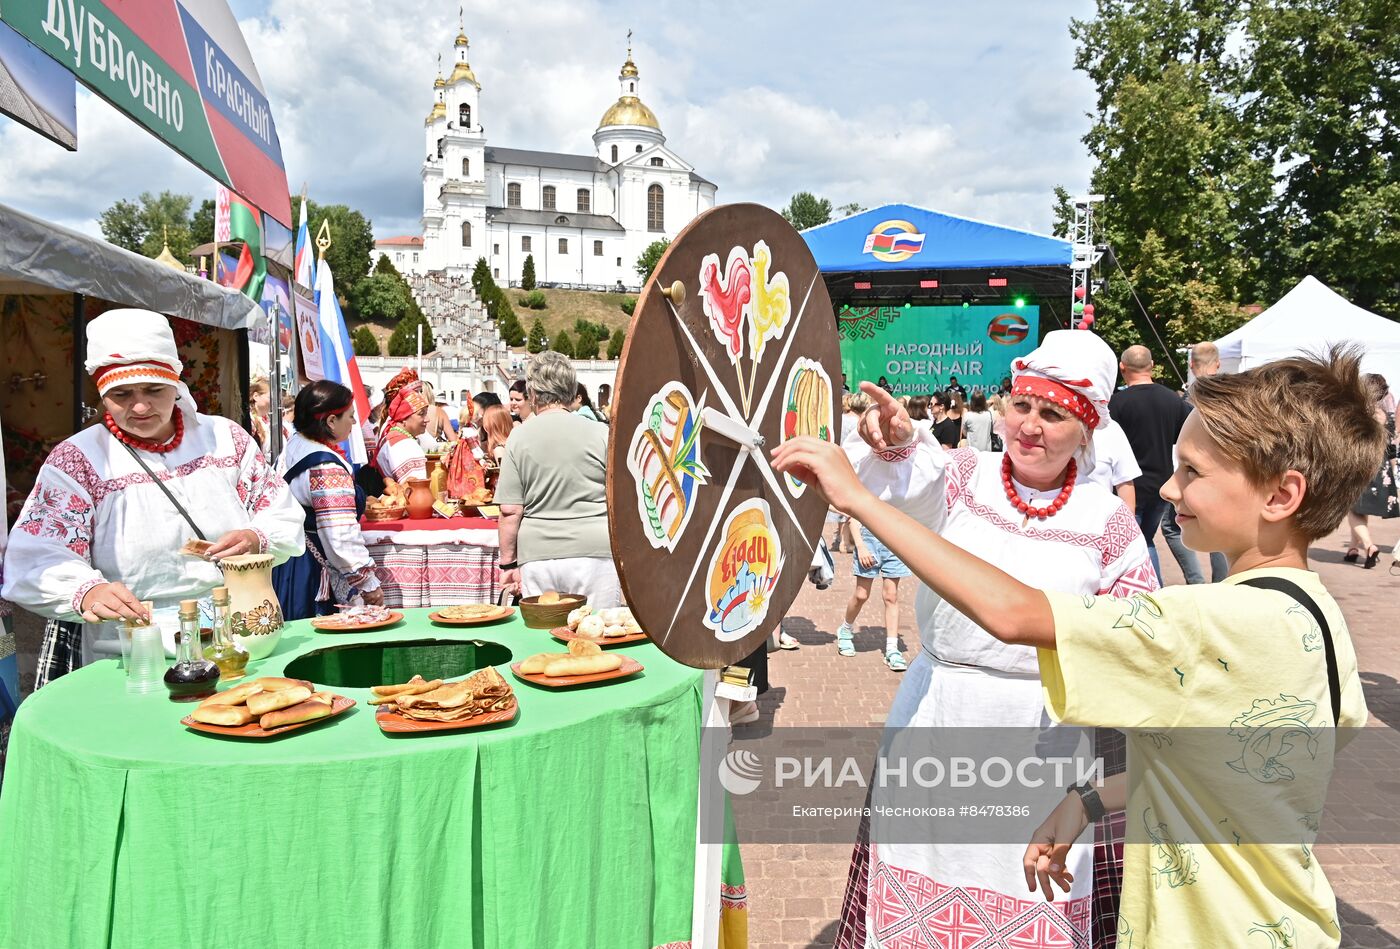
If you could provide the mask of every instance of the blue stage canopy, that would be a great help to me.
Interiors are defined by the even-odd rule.
[[[1071,262],[1071,244],[1068,240],[991,224],[903,204],[888,204],[802,232],[822,273],[877,272],[979,268],[1068,266]]]

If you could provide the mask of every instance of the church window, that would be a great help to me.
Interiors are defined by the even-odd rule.
[[[618,146],[614,145],[611,148],[611,159],[613,163],[617,163],[619,159],[619,153]]]
[[[416,264],[419,260],[419,254],[416,252],[412,254],[412,262]]]
[[[471,110],[469,104],[464,103],[459,106],[459,126],[463,129],[470,129],[471,123]]]
[[[641,153],[643,150],[643,146],[640,144],[638,144],[635,149],[636,153]]]
[[[653,184],[647,190],[647,226],[649,231],[658,232],[664,232],[665,228],[664,215],[664,191],[660,184]]]
[[[529,236],[522,236],[521,241],[521,251],[525,253],[531,252],[532,248],[532,238]]]
[[[553,185],[543,186],[542,193],[542,208],[549,210],[556,209],[556,189]]]
[[[444,154],[444,139],[440,137],[437,141],[436,153],[438,159],[442,159]]]
[[[629,82],[629,92],[635,92],[635,83],[633,82]]]
[[[462,177],[470,177],[470,163],[469,158],[464,157],[462,160]]]
[[[558,240],[558,253],[563,255],[568,253],[568,241],[565,237]]]
[[[499,268],[494,268],[493,273],[493,279],[499,279],[500,275]]]
[[[616,266],[622,266],[622,259],[623,258],[620,257],[616,258]]]
[[[663,159],[660,157],[652,157],[650,160],[650,165],[654,167],[663,167]]]
[[[493,255],[500,255],[500,246],[498,242],[493,245]]]
[[[462,247],[471,247],[471,223],[468,221],[463,221],[461,227]]]
[[[603,252],[604,242],[601,240],[595,240],[593,243],[593,250],[594,256],[603,256]]]
[[[521,184],[512,182],[507,185],[506,194],[506,201],[507,207],[512,207],[517,208],[521,207]]]
[[[587,213],[591,212],[591,192],[586,188],[581,188],[577,190],[576,202],[577,200],[577,211],[580,213]]]

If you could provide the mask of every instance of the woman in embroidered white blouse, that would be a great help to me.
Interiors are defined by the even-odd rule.
[[[81,663],[118,652],[114,621],[146,617],[141,601],[153,601],[157,615],[172,611],[181,599],[200,598],[223,582],[216,560],[236,554],[266,552],[280,562],[303,551],[302,514],[282,479],[268,466],[251,435],[227,418],[199,414],[180,375],[182,367],[167,318],[147,310],[111,310],[88,324],[87,370],[95,378],[106,417],[62,442],[48,456],[11,534],[2,597],[48,618],[85,622]],[[181,553],[182,545],[196,537],[194,527],[213,544],[202,560]],[[168,651],[174,639],[161,621]]]

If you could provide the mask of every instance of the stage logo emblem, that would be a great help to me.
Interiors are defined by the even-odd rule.
[[[884,262],[900,262],[908,259],[922,251],[926,235],[919,233],[912,223],[902,220],[888,220],[875,226],[866,239],[863,251]]]
[[[1025,340],[1028,334],[1029,328],[1027,321],[1017,314],[1005,313],[995,317],[989,322],[987,333],[989,339],[999,344],[1006,345],[1015,345]]]

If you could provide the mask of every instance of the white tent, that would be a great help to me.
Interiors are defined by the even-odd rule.
[[[1363,371],[1383,374],[1393,390],[1400,390],[1400,323],[1379,316],[1349,302],[1310,274],[1269,308],[1247,323],[1218,341],[1222,372],[1236,372],[1295,354],[1324,352],[1333,343],[1354,341],[1364,346]]]

